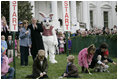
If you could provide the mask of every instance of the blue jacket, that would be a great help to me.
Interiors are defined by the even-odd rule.
[[[20,46],[29,47],[27,46],[31,45],[31,34],[30,36],[31,32],[30,29],[27,30],[23,27],[20,32],[19,39],[20,37]],[[25,32],[28,31],[30,32],[26,35]]]
[[[7,49],[7,42],[5,40],[1,40],[1,47],[5,47],[3,48]]]
[[[7,42],[5,40],[1,40],[1,65],[3,61],[2,54],[3,52],[2,47],[5,47],[3,48],[7,49]]]

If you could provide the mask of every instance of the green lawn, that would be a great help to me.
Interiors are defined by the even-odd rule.
[[[113,64],[109,63],[109,67],[110,65],[109,69],[110,73],[104,72],[103,73],[99,72],[98,73],[94,72],[93,73],[93,69],[92,71],[91,69],[92,75],[87,74],[85,73],[81,73],[81,69],[78,64],[77,55],[73,55],[75,56],[75,63],[78,68],[79,72],[79,74],[81,77],[81,79],[117,79],[117,66],[115,65],[111,65]],[[48,65],[49,65],[48,69],[48,73],[49,79],[58,79],[59,75],[60,77],[61,75],[65,70],[66,66],[67,62],[66,64],[66,59],[67,55],[63,54],[61,55],[56,55],[56,60],[59,62],[56,64],[51,64],[49,61]],[[24,67],[21,67],[20,64],[20,59],[16,58],[16,79],[25,79],[25,76],[32,73],[32,65],[33,63],[32,58],[33,57],[29,56],[29,65]],[[117,62],[117,58],[113,58],[114,61]],[[12,64],[11,65],[12,67]]]

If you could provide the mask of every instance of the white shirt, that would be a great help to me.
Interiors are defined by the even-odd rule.
[[[40,61],[42,67],[43,64],[43,61]]]
[[[34,31],[35,29],[35,28],[33,24],[32,24]],[[36,28],[37,30],[37,26],[36,24]]]

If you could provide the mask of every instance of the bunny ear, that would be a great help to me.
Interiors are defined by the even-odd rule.
[[[39,13],[44,19],[46,17],[44,13],[40,12]]]
[[[50,13],[52,14],[49,14],[49,16],[51,19],[54,14]]]

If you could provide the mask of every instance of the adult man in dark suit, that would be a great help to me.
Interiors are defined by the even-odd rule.
[[[44,50],[43,40],[42,39],[42,35],[39,33],[43,32],[43,29],[41,24],[37,23],[37,20],[34,18],[32,18],[32,25],[31,23],[28,27],[30,28],[31,32],[31,39],[32,43],[31,48],[31,52],[33,60],[34,60],[38,52],[38,50],[43,49]]]

